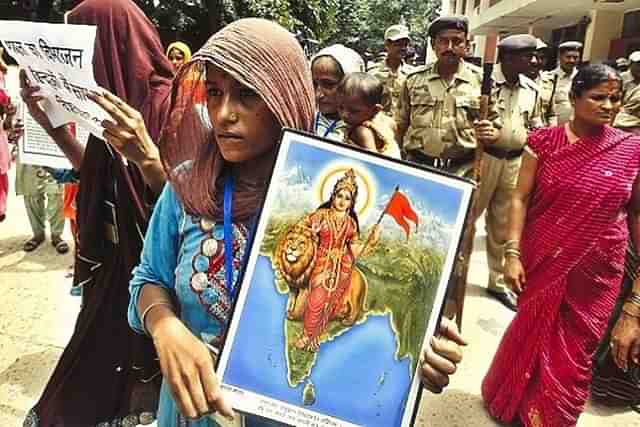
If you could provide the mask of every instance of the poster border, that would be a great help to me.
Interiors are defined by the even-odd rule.
[[[273,178],[287,160],[287,155],[292,142],[303,143],[309,145],[312,140],[315,146],[321,146],[338,155],[350,151],[356,153],[348,158],[362,161],[364,157],[375,158],[380,165],[395,165],[394,169],[403,172],[396,167],[413,169],[422,173],[427,172],[435,176],[437,182],[437,177],[446,178],[449,182],[444,184],[451,186],[451,180],[457,183],[456,187],[462,191],[461,204],[467,204],[464,213],[458,209],[454,230],[459,237],[450,247],[442,269],[449,274],[441,276],[434,302],[439,308],[431,313],[428,321],[422,348],[428,343],[442,317],[446,301],[452,291],[449,286],[452,276],[455,272],[456,256],[459,250],[471,211],[471,204],[476,185],[473,181],[438,169],[392,158],[354,146],[332,141],[307,132],[287,128],[283,128],[278,144],[274,167],[267,182],[267,191],[261,202],[256,219],[255,232],[247,246],[248,255],[245,267],[240,273],[237,279],[240,287],[236,301],[233,302],[231,318],[224,336],[224,343],[220,355],[216,361],[216,371],[225,390],[232,391],[241,391],[245,399],[248,394],[260,396],[249,390],[240,389],[236,386],[224,383],[224,376],[229,360],[233,343],[240,319],[238,304],[246,299],[249,285],[245,281],[247,270],[252,272],[257,262],[261,240],[254,237],[263,235],[267,225],[261,220],[269,196]],[[408,391],[406,405],[412,402],[411,410],[405,406],[400,425],[406,427],[414,425],[420,405],[424,387],[416,377],[419,366],[417,366]],[[328,415],[323,416],[333,420],[340,426],[354,426],[347,421],[336,419]],[[297,407],[289,403],[264,396],[265,399],[275,402],[284,407]],[[318,413],[298,406],[301,412]],[[294,140],[301,136],[303,140]]]

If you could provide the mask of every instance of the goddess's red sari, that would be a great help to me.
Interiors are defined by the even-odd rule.
[[[344,296],[350,285],[354,259],[350,246],[351,242],[357,237],[357,228],[353,219],[347,215],[339,222],[329,209],[320,209],[306,218],[307,225],[318,232],[319,239],[315,262],[309,280],[309,293],[304,314],[304,335],[311,339],[317,339],[324,332],[328,322],[335,317],[342,304]]]
[[[628,232],[626,211],[633,183],[640,168],[640,139],[609,127],[603,127],[599,134],[569,145],[564,127],[542,129],[529,137],[528,144],[538,157],[535,185],[529,204],[522,240],[522,259],[526,274],[525,290],[519,298],[518,311],[504,336],[482,385],[482,394],[491,415],[503,422],[512,422],[517,416],[525,426],[563,427],[575,425],[587,399],[591,380],[591,358],[606,327],[608,318],[614,306],[623,272]]]

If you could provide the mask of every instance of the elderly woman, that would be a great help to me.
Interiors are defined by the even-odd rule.
[[[575,425],[589,394],[592,358],[614,306],[622,276],[629,232],[637,248],[640,213],[640,139],[608,126],[621,95],[621,79],[615,70],[602,64],[582,68],[573,80],[570,96],[575,118],[563,126],[543,129],[530,135],[516,191],[512,199],[509,236],[505,251],[506,260],[505,277],[519,297],[518,312],[506,332],[482,385],[482,394],[491,415],[503,422],[518,421],[530,427],[562,427]],[[613,350],[617,364],[625,369],[640,361],[640,281],[636,281],[622,317],[614,329]]]
[[[313,131],[316,135],[336,141],[342,142],[348,125],[339,117],[339,98],[338,89],[347,73],[363,72],[365,67],[363,58],[355,51],[340,44],[336,44],[325,48],[318,52],[311,60],[311,69],[315,94],[316,104],[318,111],[315,116]]]

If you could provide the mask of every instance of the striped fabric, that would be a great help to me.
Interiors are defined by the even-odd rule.
[[[608,318],[614,306],[623,274],[626,244],[628,236],[626,206],[630,198],[632,185],[640,167],[640,140],[610,127],[603,127],[597,134],[569,145],[563,127],[541,129],[529,137],[528,144],[538,157],[535,187],[530,198],[522,240],[522,258],[526,274],[525,290],[519,299],[518,312],[505,334],[482,385],[482,395],[492,416],[506,423],[518,419],[526,426],[545,427],[574,427],[588,397],[591,378],[592,357],[607,325]]]
[[[611,356],[610,347],[611,332],[621,314],[624,301],[630,294],[633,282],[636,278],[636,272],[640,266],[640,258],[635,250],[630,247],[627,251],[625,267],[625,276],[621,292],[609,322],[609,326],[605,335],[594,358],[594,363],[591,396],[599,402],[608,406],[621,406],[640,405],[640,366],[631,364],[629,371],[625,373],[616,365]]]

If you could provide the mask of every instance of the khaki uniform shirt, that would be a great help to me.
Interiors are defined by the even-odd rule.
[[[553,84],[554,76],[557,75],[558,79],[554,96],[554,103],[553,105],[558,118],[558,124],[563,124],[572,119],[573,111],[569,98],[569,94],[571,87],[573,77],[577,74],[577,69],[574,68],[573,72],[571,74],[565,73],[559,66],[555,69],[543,74],[543,79],[547,81],[552,86]]]
[[[541,104],[537,85],[530,78],[520,74],[518,84],[509,87],[501,70],[497,69],[494,73],[494,86],[492,97],[496,100],[497,108],[502,124],[501,136],[493,146],[497,148],[508,150],[522,149],[525,145],[529,131],[544,126],[541,115]]]
[[[418,150],[429,156],[444,158],[460,158],[476,147],[473,125],[474,121],[479,119],[480,93],[482,78],[482,70],[477,66],[461,61],[458,70],[449,84],[438,75],[436,63],[421,67],[408,76],[401,89],[396,119],[399,129],[406,129],[402,142],[403,152]],[[490,102],[488,118],[499,128],[500,124],[494,102]]]
[[[632,81],[627,83],[624,88],[623,105],[621,111],[616,116],[614,123],[614,127],[625,128],[636,128],[640,127],[640,84]]]
[[[636,81],[633,77],[630,71],[626,71],[621,74],[623,82],[623,86],[622,90],[623,94],[623,105],[627,103],[627,102],[631,96],[632,91],[639,85],[640,85],[640,81]]]
[[[640,127],[640,81],[636,81],[629,70],[621,73],[621,75],[623,82],[623,101],[622,108],[614,120],[614,126],[622,129],[629,128],[635,128]]]
[[[545,79],[541,73],[534,82],[538,87],[538,95],[540,100],[541,116],[544,126],[547,127],[557,126],[558,122],[558,118],[552,102],[553,80]]]
[[[368,71],[383,83],[383,111],[389,115],[394,116],[398,106],[398,101],[402,85],[406,78],[414,69],[413,67],[403,62],[394,73],[384,60],[383,62]]]

